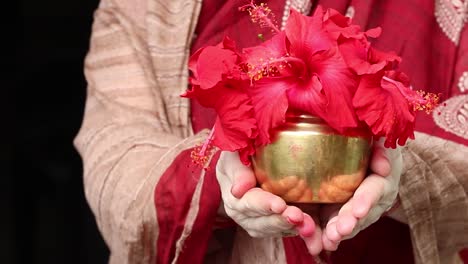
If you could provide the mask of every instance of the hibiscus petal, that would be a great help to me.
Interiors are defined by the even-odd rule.
[[[288,44],[284,32],[280,32],[271,39],[265,42],[260,45],[243,49],[242,54],[242,64],[246,66],[245,69],[249,77],[253,80],[257,80],[262,78],[281,75],[282,76],[288,76],[292,74],[287,64],[288,58]]]
[[[327,9],[323,17],[323,21],[326,22],[331,22],[337,26],[343,28],[347,27],[351,25],[351,18],[346,16],[345,16],[336,10],[334,9],[330,8],[328,9]]]
[[[236,43],[228,37],[225,37],[222,42],[215,46],[210,46],[201,48],[194,53],[190,58],[188,64],[189,70],[193,73],[193,78],[191,78],[191,84],[199,85],[204,89],[210,88],[220,81],[220,76],[230,73],[237,67],[235,63],[238,58],[238,53],[236,49]],[[199,74],[199,68],[203,68],[202,75]],[[225,67],[217,67],[221,65]]]
[[[217,102],[217,97],[212,95],[217,94],[216,89],[219,85],[223,84],[219,84],[212,89],[201,89],[199,85],[192,85],[191,88],[181,95],[181,97],[196,99],[202,106],[209,108],[214,108]]]
[[[200,54],[202,53],[205,48],[200,48],[191,56],[188,63],[188,67],[191,72],[192,72],[194,77],[193,79],[194,83],[198,77],[197,64]]]
[[[284,123],[285,119],[285,115],[288,108],[288,100],[285,91],[295,84],[289,78],[263,78],[248,89],[254,107],[255,117],[258,123],[258,130],[259,134],[255,145],[262,146],[271,142],[270,137],[270,130]]]
[[[327,51],[318,53],[310,57],[309,63],[311,71],[317,74],[322,85],[323,93],[327,99],[327,104],[324,110],[324,115],[323,117],[327,123],[338,131],[343,132],[345,128],[356,127],[358,124],[352,103],[353,94],[356,88],[357,76],[350,71],[337,49],[335,48]]]
[[[382,31],[383,30],[379,27],[374,28],[370,29],[365,32],[365,35],[372,38],[377,38],[381,35]]]
[[[394,66],[393,64],[395,64],[401,61],[400,57],[396,56],[394,53],[390,53],[380,51],[374,48],[370,47],[370,43],[365,39],[350,39],[339,44],[339,49],[344,59],[349,67],[355,71],[358,75],[369,74],[373,74],[385,68],[390,68]]]
[[[230,50],[236,52],[237,50],[237,46],[234,40],[233,40],[227,36],[225,36],[222,42],[220,42],[217,46],[221,48]]]
[[[397,144],[404,145],[408,138],[413,138],[415,116],[404,96],[400,92],[398,88],[393,83],[383,80],[383,73],[379,73],[375,75],[364,75],[361,80],[353,100],[353,104],[359,119],[367,123],[375,136],[380,137],[386,137],[385,146],[395,148]]]
[[[248,147],[257,136],[257,123],[254,117],[254,113],[250,98],[242,88],[247,82],[238,82],[235,84],[228,84],[223,82],[210,89],[202,89],[198,86],[194,86],[182,96],[195,99],[203,106],[210,108],[214,108],[218,116],[214,127],[215,131],[214,133],[213,144],[222,150],[231,151],[236,151]]]
[[[393,68],[397,66],[401,61],[401,57],[400,57],[394,52],[393,51],[387,52],[382,51],[375,48],[371,47],[368,54],[368,59],[371,64],[377,64],[381,62],[385,62],[385,69],[388,70]],[[376,70],[374,73],[377,72]]]
[[[241,161],[244,165],[249,166],[251,165],[251,161],[250,157],[255,154],[256,149],[255,148],[253,143],[239,150],[239,157]]]
[[[309,82],[305,83],[300,82],[287,91],[289,103],[290,108],[304,111],[310,114],[318,116],[322,118],[326,118],[325,109],[328,102],[325,96],[322,91],[322,85],[318,77],[315,75],[313,75]]]
[[[344,16],[336,10],[330,8],[326,12],[323,18],[323,26],[326,31],[331,35],[334,40],[338,40],[340,36],[347,38],[362,38],[364,35],[360,28],[360,26],[351,24],[351,18]]]
[[[222,76],[227,72],[230,72],[232,68],[236,67],[236,62],[238,57],[236,53],[230,50],[222,49],[215,47],[208,47],[199,55],[199,59],[197,65],[197,71],[199,75],[198,80],[202,89],[207,89],[212,87],[222,80]]]
[[[291,55],[298,57],[302,57],[308,54],[312,54],[316,52],[329,49],[333,46],[333,41],[329,35],[323,29],[323,10],[318,6],[315,13],[312,17],[305,16],[293,9],[292,10],[285,27],[285,31],[287,38],[291,44]]]
[[[213,140],[213,144],[224,150],[233,151],[247,147],[251,142],[251,140],[257,136],[257,126],[253,110],[249,96],[245,93],[234,89],[225,88],[220,90],[220,94],[214,95],[218,97],[218,103],[214,106],[219,116],[215,125],[216,132]]]
[[[287,53],[286,36],[284,32],[281,32],[273,36],[271,39],[270,39],[257,46],[246,48],[242,50],[244,60],[243,61],[247,62],[258,63],[258,61],[265,61],[271,58],[279,58],[285,56]]]

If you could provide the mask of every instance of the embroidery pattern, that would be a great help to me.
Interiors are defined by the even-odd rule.
[[[441,29],[452,42],[458,45],[460,39],[460,35],[464,25],[467,20],[468,16],[468,0],[435,0],[435,16],[438,23]]]
[[[433,111],[433,118],[436,124],[440,127],[446,131],[461,137],[468,140],[468,95],[459,95],[446,100],[444,105],[441,105]]]
[[[290,13],[291,8],[292,8],[298,11],[303,14],[307,14],[310,12],[312,5],[312,1],[308,0],[286,0],[282,18],[281,21],[281,30],[283,30],[285,26]]]
[[[346,11],[345,16],[350,17],[348,18],[353,18],[355,14],[355,8],[353,6],[349,6],[347,10]]]
[[[462,93],[466,91],[468,91],[468,71],[464,71],[459,80],[458,85],[459,88]]]

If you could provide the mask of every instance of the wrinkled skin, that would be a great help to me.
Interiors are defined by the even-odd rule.
[[[232,152],[222,152],[217,165],[217,177],[222,193],[222,206],[227,216],[231,218],[254,237],[282,236],[286,234],[298,234],[305,242],[309,251],[313,255],[318,255],[322,250],[335,251],[342,240],[351,238],[377,220],[393,205],[398,193],[398,186],[402,168],[402,161],[399,149],[387,149],[383,147],[382,139],[375,145],[370,164],[371,174],[365,178],[349,201],[342,205],[323,205],[319,208],[315,206],[309,210],[305,207],[301,207],[303,210],[291,205],[287,205],[283,199],[271,193],[256,187],[256,178],[251,168],[246,166],[241,163],[237,154]]]

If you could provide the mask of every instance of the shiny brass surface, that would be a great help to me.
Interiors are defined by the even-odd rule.
[[[286,201],[292,203],[339,203],[346,202],[352,195],[364,178],[367,169],[372,141],[372,137],[364,133],[351,136],[342,136],[332,129],[319,118],[307,115],[288,114],[284,125],[272,132],[272,143],[264,147],[258,149],[253,160],[253,165],[257,180],[262,188],[281,197]]]

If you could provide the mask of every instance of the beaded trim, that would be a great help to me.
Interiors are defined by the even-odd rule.
[[[308,0],[286,0],[284,9],[281,21],[281,30],[283,30],[285,26],[290,13],[291,8],[292,8],[298,11],[303,14],[309,14],[312,6],[312,1]]]
[[[460,90],[462,93],[466,91],[468,92],[468,71],[465,71],[461,76],[458,82],[458,86]]]
[[[468,0],[435,0],[435,16],[438,23],[440,27],[447,37],[454,43],[458,45],[463,27],[468,18]]]
[[[345,16],[350,17],[348,18],[353,18],[355,14],[355,8],[353,6],[349,6],[346,11]]]
[[[436,124],[440,127],[446,131],[461,137],[468,140],[468,94],[453,97],[445,101],[445,104],[442,104],[437,108],[433,111],[433,118]]]

